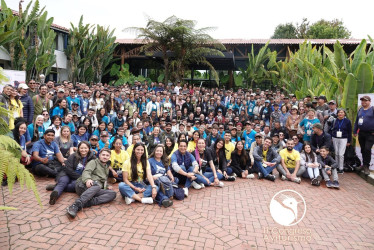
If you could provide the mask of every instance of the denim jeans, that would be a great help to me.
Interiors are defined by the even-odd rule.
[[[186,179],[185,184],[184,188],[185,187],[188,188],[190,187],[192,182],[190,178],[186,178],[186,177],[181,175],[177,173],[175,173],[176,177],[179,179],[183,180],[184,178]],[[180,165],[181,168],[184,172],[189,173],[194,171],[194,167],[192,166],[188,168],[188,169],[187,171],[184,165]],[[197,177],[196,182],[199,182],[199,179],[201,182],[202,177],[199,175],[195,174],[195,177]]]
[[[109,172],[109,176],[107,177],[114,178],[115,178],[117,182],[123,182],[123,174],[121,173],[118,174],[118,170],[114,170],[117,172],[118,176],[119,177],[114,177],[112,172],[110,170]]]
[[[255,167],[262,173],[264,177],[268,176],[273,170],[279,166],[279,164],[277,164],[272,167],[269,166],[265,168],[263,165],[262,161],[255,161],[254,164]],[[273,160],[272,162],[274,162]]]
[[[75,188],[76,180],[71,180],[69,176],[66,175],[61,177],[57,180],[57,183],[54,189],[54,191],[57,191],[59,196],[61,195],[63,191],[68,192],[75,192]]]
[[[202,174],[207,178],[208,180],[209,178],[209,182],[212,183],[214,182],[214,176],[213,172],[206,172]],[[209,185],[207,181],[202,176],[201,181],[197,181],[198,183],[202,183],[207,186]],[[220,180],[222,180],[224,177],[221,173],[217,172],[217,178]]]
[[[136,194],[139,192],[134,191],[130,186],[123,182],[122,181],[119,185],[119,190],[121,194],[124,198],[127,197],[131,198]],[[147,189],[143,192],[143,197],[152,197],[152,187],[151,185],[147,185],[137,182],[131,182],[134,186],[139,188],[143,188]],[[159,187],[156,188],[157,192],[158,194],[159,192]]]
[[[227,175],[231,175],[233,173],[233,169],[231,167],[227,167],[226,171]],[[212,170],[209,166],[208,168],[206,168],[205,172],[212,172]],[[215,166],[216,170],[220,169],[218,167],[218,166]],[[217,173],[218,174],[219,174],[218,170]]]
[[[301,177],[306,170],[305,166],[300,165],[297,173],[296,174],[297,177]],[[287,174],[283,167],[282,167],[280,163],[277,168],[277,169],[281,176],[282,175],[286,176]],[[292,175],[295,170],[295,168],[288,168],[289,171]]]

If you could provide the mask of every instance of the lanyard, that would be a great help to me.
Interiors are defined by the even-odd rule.
[[[341,123],[338,119],[338,126],[339,132],[342,125],[344,122],[344,117],[341,121]]]

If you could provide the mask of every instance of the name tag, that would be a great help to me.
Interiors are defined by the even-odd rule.
[[[284,124],[282,123],[280,123],[280,125],[282,128]]]
[[[312,130],[307,130],[307,134],[309,137],[312,133]]]
[[[358,123],[358,125],[362,125],[363,123],[363,118],[359,118]]]
[[[110,112],[110,115],[114,115],[112,114],[114,113],[112,109]]]
[[[265,119],[265,115],[262,115],[262,118]]]
[[[337,131],[337,135],[336,133],[337,138],[341,138],[342,136],[342,132],[341,131]]]
[[[293,125],[291,125],[291,130],[295,130],[295,126]]]

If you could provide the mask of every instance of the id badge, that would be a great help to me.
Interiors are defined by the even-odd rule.
[[[280,126],[283,127],[285,125],[282,123],[280,123]]]
[[[312,133],[312,130],[307,130],[307,134],[309,137]]]
[[[291,130],[295,130],[295,126],[293,125],[291,125]]]
[[[113,110],[111,110],[110,113],[110,115],[113,115]]]
[[[362,125],[363,123],[363,118],[359,118],[358,123],[358,125]]]
[[[342,132],[341,131],[337,131],[336,136],[338,137],[336,138],[341,138],[342,136]]]
[[[265,119],[265,115],[262,115],[262,119]]]

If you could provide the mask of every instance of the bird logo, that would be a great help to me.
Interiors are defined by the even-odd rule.
[[[298,224],[304,217],[306,213],[306,203],[303,197],[297,192],[293,190],[287,190],[289,189],[280,191],[274,195],[270,203],[270,211],[271,215],[275,221],[279,224],[283,226],[292,226]]]

